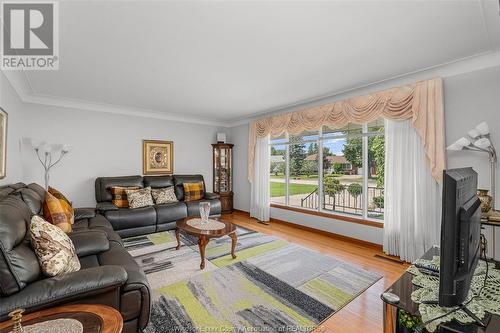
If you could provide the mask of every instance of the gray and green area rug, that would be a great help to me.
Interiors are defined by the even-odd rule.
[[[153,292],[152,316],[145,333],[182,332],[196,333],[207,332],[309,332],[376,282],[381,276],[303,247],[277,238],[238,227],[237,259],[232,259],[230,252],[230,237],[210,240],[206,250],[206,268],[201,272],[199,268],[200,260],[196,238],[181,234],[182,246],[177,252],[175,236],[173,231],[125,239],[125,246],[146,273]]]

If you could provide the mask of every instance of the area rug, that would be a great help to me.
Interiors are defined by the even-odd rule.
[[[310,332],[322,322],[348,303],[381,278],[381,276],[332,257],[274,237],[238,227],[237,259],[232,259],[230,252],[230,238],[211,239],[206,250],[206,267],[202,272],[199,268],[200,260],[196,238],[181,233],[181,249],[175,250],[177,243],[173,231],[164,232],[125,239],[123,244],[146,273],[153,292],[151,319],[145,333],[176,332],[200,333],[205,332]]]

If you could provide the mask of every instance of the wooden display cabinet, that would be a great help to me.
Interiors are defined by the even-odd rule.
[[[227,214],[233,212],[233,193],[232,162],[232,154],[233,144],[221,143],[212,144],[213,148],[213,192],[219,194],[222,208],[222,213]]]

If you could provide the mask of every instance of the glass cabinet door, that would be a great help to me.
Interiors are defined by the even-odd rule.
[[[218,193],[228,193],[232,191],[231,170],[232,149],[228,146],[221,146],[219,147],[214,147],[214,191]]]

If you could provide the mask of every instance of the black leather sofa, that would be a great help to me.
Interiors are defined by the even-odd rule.
[[[80,271],[53,277],[46,277],[42,273],[36,256],[30,244],[29,224],[33,215],[41,213],[45,190],[40,185],[19,183],[0,187],[0,321],[6,320],[9,312],[18,308],[23,308],[30,312],[63,304],[86,303],[110,305],[120,311],[124,321],[123,333],[137,332],[145,328],[149,320],[150,306],[150,287],[144,273],[127,251],[123,248],[121,238],[113,230],[111,225],[102,215],[96,214],[95,209],[75,209],[75,218],[74,231],[69,235],[75,246],[81,265]]]
[[[199,204],[202,200],[211,202],[210,215],[213,217],[220,216],[221,212],[221,203],[217,194],[206,192],[203,199],[199,201],[184,202],[184,194],[183,183],[190,183],[204,181],[202,175],[143,176],[135,176],[111,177],[100,177],[95,180],[95,192],[97,204],[97,209],[111,224],[116,232],[123,237],[127,237],[174,229],[176,221],[189,216],[199,216]],[[111,186],[133,186],[157,188],[162,188],[171,186],[175,186],[175,193],[179,202],[134,209],[116,207],[112,202]]]

